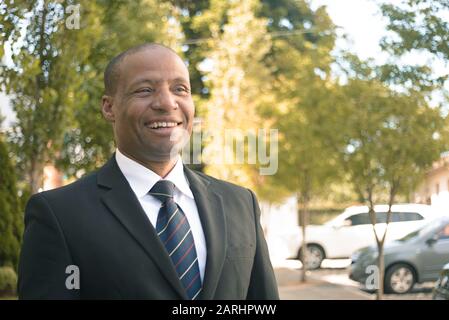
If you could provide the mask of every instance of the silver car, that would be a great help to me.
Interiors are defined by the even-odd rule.
[[[441,269],[449,259],[449,217],[440,217],[430,222],[423,227],[410,233],[401,239],[385,243],[384,251],[385,265],[385,292],[402,294],[410,291],[416,283],[437,280]],[[371,272],[376,269],[378,255],[377,250],[377,246],[371,246],[356,251],[352,256],[352,262],[349,277],[354,280],[366,285],[372,281]]]

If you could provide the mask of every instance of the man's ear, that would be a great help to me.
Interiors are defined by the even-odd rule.
[[[102,113],[105,119],[111,122],[115,122],[115,115],[113,109],[113,96],[103,95],[102,100]]]

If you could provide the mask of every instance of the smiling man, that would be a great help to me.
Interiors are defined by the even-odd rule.
[[[105,94],[102,100],[102,112],[106,120],[112,123],[117,149],[111,159],[99,170],[65,187],[37,194],[30,199],[25,212],[25,230],[19,268],[18,298],[30,299],[278,299],[278,290],[259,220],[260,210],[255,196],[252,191],[191,170],[184,166],[179,154],[192,130],[194,111],[188,71],[181,58],[173,50],[157,44],[146,44],[129,49],[112,59],[105,71]]]

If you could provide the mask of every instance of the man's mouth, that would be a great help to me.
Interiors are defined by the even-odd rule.
[[[176,127],[176,126],[181,124],[183,122],[153,122],[145,125],[152,129],[155,129]]]
[[[155,132],[162,133],[169,133],[175,128],[182,125],[182,122],[170,121],[155,121],[151,122],[145,123],[145,126]]]

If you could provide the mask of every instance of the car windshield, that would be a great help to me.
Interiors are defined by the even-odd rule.
[[[406,242],[416,238],[429,232],[433,230],[442,224],[442,220],[437,220],[431,222],[420,228],[412,232],[401,238],[397,239],[397,241]]]

